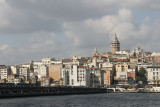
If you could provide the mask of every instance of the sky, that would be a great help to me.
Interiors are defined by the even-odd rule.
[[[92,56],[93,51],[96,46],[99,53],[104,52],[110,52],[110,43],[116,33],[121,45],[121,49],[128,49],[132,50],[139,46],[146,51],[155,52],[160,52],[160,0],[0,0],[0,64],[10,65],[28,63],[32,60],[36,61],[40,60],[45,57],[60,58],[70,58],[73,56]]]

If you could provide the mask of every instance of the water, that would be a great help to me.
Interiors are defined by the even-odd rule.
[[[103,94],[95,94],[77,95],[58,96],[48,96],[36,97],[18,98],[4,99],[0,99],[0,107],[160,107],[160,94],[158,93],[105,93]]]

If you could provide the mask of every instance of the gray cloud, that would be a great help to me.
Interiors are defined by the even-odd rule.
[[[1,15],[0,16],[1,21],[0,22],[0,33],[29,33],[41,31],[46,31],[53,32],[51,31],[58,32],[62,32],[63,30],[62,24],[67,21],[80,21],[85,20],[91,18],[100,18],[108,14],[115,14],[116,11],[120,8],[133,8],[146,10],[146,8],[149,9],[159,9],[160,7],[160,3],[158,0],[154,0],[154,2],[150,0],[140,0],[142,1],[136,0],[132,1],[124,0],[118,0],[120,1],[115,0],[109,1],[111,0],[104,0],[100,1],[94,0],[77,0],[79,1],[71,0],[46,0],[48,1],[40,0],[1,0],[0,5],[1,3],[0,11]]]
[[[160,38],[159,24],[160,20],[159,19],[151,20],[149,15],[141,21],[139,23],[135,23],[137,16],[134,17],[133,10],[140,11],[148,11],[152,12],[156,11],[160,9],[160,0],[136,0],[132,1],[126,0],[100,0],[102,1],[94,0],[41,0],[0,0],[0,35],[3,40],[3,36],[7,35],[11,35],[11,40],[17,35],[22,35],[20,38],[15,41],[15,45],[8,44],[6,43],[0,44],[0,57],[1,63],[7,64],[10,63],[22,63],[26,61],[35,60],[45,57],[49,56],[56,57],[70,57],[74,55],[81,56],[90,56],[92,53],[94,48],[97,47],[100,52],[110,51],[110,42],[115,32],[116,32],[121,44],[122,49],[133,49],[138,45],[142,46],[147,50],[155,51],[159,51],[158,47]],[[65,37],[58,37],[60,32]],[[23,37],[23,35],[29,35],[31,36],[27,36]]]
[[[5,59],[0,63],[12,64],[16,63],[16,64],[24,62],[30,62],[32,60],[39,60],[44,57],[62,57],[61,51],[63,53],[62,47],[63,41],[62,43],[57,40],[55,34],[51,32],[52,33],[44,32],[37,32],[32,34],[28,37],[21,37],[21,38],[16,40],[16,41],[14,42],[18,44],[15,46],[10,45],[6,44],[1,45],[0,48],[0,59]]]
[[[144,22],[137,24],[134,23],[134,18],[131,10],[126,9],[122,8],[123,9],[120,9],[118,13],[114,15],[107,15],[101,18],[97,19],[88,19],[83,21],[77,22],[73,22],[65,23],[64,26],[66,29],[66,36],[71,39],[70,40],[74,42],[74,46],[73,51],[77,52],[77,51],[82,48],[86,51],[81,53],[89,55],[88,51],[91,51],[96,47],[105,52],[110,50],[110,43],[113,37],[115,32],[116,32],[118,36],[121,43],[121,48],[124,49],[133,49],[137,46],[142,46],[142,49],[144,45],[144,48],[148,51],[153,51],[157,49],[159,47],[155,47],[158,45],[159,36],[160,32],[158,29],[160,26],[158,23],[160,21],[152,21],[148,24]],[[76,53],[79,55],[80,52]],[[143,19],[146,20],[146,19],[147,18]]]

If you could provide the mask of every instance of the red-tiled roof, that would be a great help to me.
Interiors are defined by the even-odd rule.
[[[99,69],[96,67],[92,67],[89,69]]]
[[[104,62],[96,62],[99,63],[106,63]]]
[[[79,68],[83,68],[88,66],[79,66]]]
[[[117,60],[112,60],[109,62],[130,62],[128,61],[130,60],[126,59],[121,60],[123,59],[119,59]]]
[[[65,60],[73,60],[71,59],[62,59]]]

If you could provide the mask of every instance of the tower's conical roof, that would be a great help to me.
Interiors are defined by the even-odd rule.
[[[119,43],[118,39],[116,35],[116,32],[114,38],[112,41],[112,43]]]

